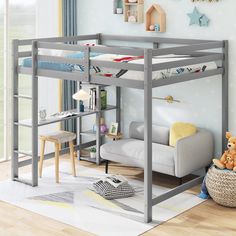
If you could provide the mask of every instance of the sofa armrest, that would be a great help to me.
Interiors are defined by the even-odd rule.
[[[210,164],[213,157],[214,143],[212,134],[208,131],[203,129],[199,129],[197,133],[191,136],[183,138],[177,141],[177,143],[175,149],[175,154],[174,158],[175,166],[175,175],[180,178],[189,174],[193,173],[193,172],[205,167]]]

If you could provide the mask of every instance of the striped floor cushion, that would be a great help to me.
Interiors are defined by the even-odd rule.
[[[94,188],[97,193],[106,199],[111,200],[113,199],[124,198],[130,197],[134,195],[134,190],[132,186],[128,183],[124,183],[117,187],[115,187],[108,182],[101,180],[98,181],[93,184],[93,186]]]

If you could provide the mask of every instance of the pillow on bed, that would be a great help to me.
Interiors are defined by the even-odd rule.
[[[170,138],[169,142],[170,146],[171,146],[175,147],[177,142],[179,139],[193,135],[197,132],[197,127],[194,125],[189,123],[177,122],[172,125],[170,129]]]
[[[65,57],[69,58],[82,59],[84,58],[84,52],[78,52],[74,53],[71,53]],[[90,57],[96,57],[100,55],[101,55],[101,53],[91,52],[90,55]]]

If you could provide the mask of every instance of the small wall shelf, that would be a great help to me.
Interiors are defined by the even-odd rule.
[[[118,15],[122,15],[124,10],[123,5],[123,0],[113,0],[113,13]]]
[[[125,22],[134,23],[143,23],[144,21],[144,0],[138,0],[135,2],[129,2],[129,0],[124,0],[124,20]]]
[[[166,14],[163,9],[162,9],[160,5],[156,4],[153,4],[148,10],[146,13],[146,31],[153,32],[165,32],[166,30]]]

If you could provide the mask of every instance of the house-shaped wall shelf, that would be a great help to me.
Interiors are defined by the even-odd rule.
[[[161,7],[161,6],[157,4],[153,4],[148,10],[146,13],[146,31],[155,32],[165,32],[166,30],[166,15],[164,11]]]
[[[143,23],[144,21],[144,0],[124,0],[124,20],[125,22],[136,23]]]
[[[116,14],[123,14],[124,9],[123,8],[123,0],[113,0],[113,13]]]

